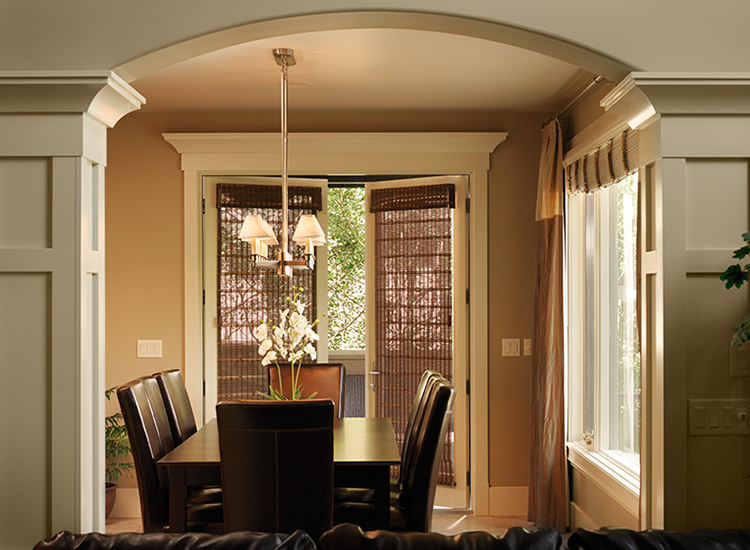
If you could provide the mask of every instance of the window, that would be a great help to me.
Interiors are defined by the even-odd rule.
[[[608,477],[637,492],[640,472],[640,392],[641,364],[638,337],[637,292],[638,172],[631,169],[613,185],[604,188],[588,182],[582,187],[590,192],[571,195],[568,201],[568,354],[569,440],[572,446],[571,461],[585,460],[608,473]],[[611,143],[604,147],[612,149]]]

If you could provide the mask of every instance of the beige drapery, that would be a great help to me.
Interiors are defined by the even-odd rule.
[[[542,128],[543,144],[540,165],[536,213],[536,258],[533,329],[530,445],[530,467],[528,519],[538,527],[550,527],[563,531],[567,525],[567,463],[565,449],[563,284],[563,221],[564,187],[561,131],[559,122],[556,118]]]

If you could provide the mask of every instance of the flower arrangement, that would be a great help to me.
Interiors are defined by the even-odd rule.
[[[258,352],[263,358],[261,362],[264,367],[275,362],[279,375],[279,391],[269,386],[269,393],[263,396],[276,400],[286,400],[283,390],[281,371],[279,360],[291,363],[292,383],[291,400],[300,399],[304,388],[299,385],[299,373],[303,359],[307,356],[314,360],[316,356],[316,350],[314,344],[319,338],[313,328],[319,324],[319,318],[311,322],[304,316],[305,304],[300,301],[300,295],[305,290],[301,288],[292,286],[292,295],[285,298],[290,306],[280,312],[280,319],[278,325],[273,325],[267,320],[263,321],[255,328],[253,335],[260,344]],[[313,398],[317,392],[308,397]]]
[[[726,289],[730,289],[734,286],[740,288],[748,279],[750,275],[750,264],[746,264],[744,267],[737,264],[732,264],[720,275],[720,279],[725,282]],[[746,342],[750,340],[750,315],[747,315],[736,327],[732,336],[731,345],[735,347],[740,347]],[[733,258],[740,260],[750,255],[750,232],[742,233],[742,238],[746,245],[734,251]]]

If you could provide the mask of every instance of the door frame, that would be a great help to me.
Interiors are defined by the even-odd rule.
[[[491,153],[508,137],[505,132],[469,133],[297,133],[289,135],[289,175],[329,174],[467,174],[470,179],[471,213],[469,259],[469,284],[474,298],[470,307],[469,376],[474,388],[488,388],[488,311],[487,307],[488,175]],[[278,175],[281,167],[281,149],[278,134],[226,133],[172,134],[162,136],[180,153],[184,185],[184,226],[185,358],[184,377],[192,403],[203,403],[203,380],[202,225],[202,184],[204,175]],[[490,515],[488,427],[488,392],[472,391],[469,398],[471,455],[471,507],[477,515]],[[196,421],[200,426],[204,421],[203,406],[196,407]]]

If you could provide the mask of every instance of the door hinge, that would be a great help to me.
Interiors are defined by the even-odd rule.
[[[470,304],[470,289],[467,288],[465,292],[465,298],[466,304]]]
[[[470,213],[470,199],[468,196],[465,200],[465,211],[467,214]]]
[[[205,198],[202,198],[202,213],[205,214]]]
[[[205,290],[203,290],[202,293],[202,302],[205,307],[206,300],[205,302]]]
[[[470,471],[467,471],[466,474],[466,486],[469,487],[471,486],[471,475]]]
[[[206,392],[206,383],[204,379],[202,386],[203,386],[203,395],[205,398]]]
[[[470,380],[468,379],[467,378],[465,386],[466,388],[466,395],[470,395]]]

